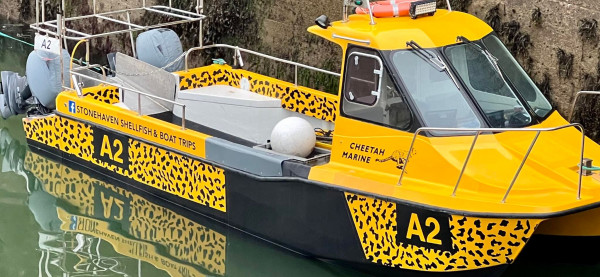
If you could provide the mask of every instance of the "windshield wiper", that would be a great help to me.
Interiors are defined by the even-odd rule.
[[[424,49],[414,41],[410,41],[406,43],[407,46],[412,48],[415,52],[415,54],[436,68],[441,72],[442,71],[447,70],[446,64],[442,61],[440,57],[431,53]]]
[[[431,65],[435,68],[440,72],[445,71],[446,73],[451,79],[459,90],[462,90],[458,83],[454,76],[453,76],[445,62],[437,55],[435,55],[428,51],[423,48],[418,44],[412,40],[405,44],[413,49],[415,54]]]
[[[504,79],[504,77],[500,68],[498,64],[498,58],[497,58],[486,49],[485,49],[478,44],[470,40],[463,36],[458,36],[457,38],[457,42],[462,42],[474,47],[478,49],[487,59],[494,68],[499,75]]]

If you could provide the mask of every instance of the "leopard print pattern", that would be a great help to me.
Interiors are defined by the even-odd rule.
[[[226,240],[226,236],[194,222],[175,213],[161,206],[152,203],[141,197],[135,197],[131,203],[132,211],[130,220],[132,233],[137,237],[141,239],[155,242],[166,246],[170,255],[183,261],[199,265],[215,274],[221,275],[225,275]]]
[[[225,179],[224,170],[212,165],[201,162],[182,155],[161,149],[151,145],[130,139],[129,145],[130,159],[131,163],[129,172],[133,173],[129,177],[137,181],[181,197],[224,212],[226,211],[225,184]]]
[[[82,213],[89,214],[94,214],[94,188],[91,184],[89,178],[82,178],[82,173],[71,169],[58,163],[51,161],[31,152],[27,152],[24,162],[25,170],[33,173],[36,178],[41,181],[44,191],[57,198],[61,199],[65,199],[75,206],[80,208]]]
[[[33,118],[25,118],[23,121],[23,125],[25,133],[27,138],[44,144],[50,147],[58,149],[61,141],[60,133],[56,132],[57,128],[57,123],[60,119],[56,116],[45,116],[47,117]]]
[[[199,265],[213,273],[224,276],[225,270],[226,236],[188,219],[164,207],[155,204],[125,189],[95,179],[81,172],[45,158],[29,151],[25,158],[25,169],[31,173],[42,182],[45,191],[57,198],[64,200],[78,209],[83,215],[94,216],[94,196],[96,192],[96,186],[100,186],[123,196],[129,200],[127,206],[132,210],[128,219],[130,223],[129,233],[136,238],[166,246],[171,256],[186,262]]]
[[[217,85],[226,85],[239,88],[241,80],[245,77],[250,83],[250,91],[269,97],[281,99],[282,104],[282,108],[326,121],[334,122],[337,116],[338,101],[336,96],[305,87],[299,86],[273,78],[239,69],[233,69],[228,66],[212,65],[199,68],[186,72],[180,73],[180,90],[184,90]]]
[[[103,86],[98,86],[86,88],[82,89],[82,93],[84,97],[92,98],[92,99],[106,103],[110,104],[114,104],[119,102],[119,92],[117,87],[111,86],[105,86],[101,85]]]
[[[224,170],[212,165],[144,143],[128,138],[128,152],[130,164],[128,168],[123,168],[94,158],[93,131],[92,126],[55,115],[43,117],[24,119],[24,127],[27,138],[52,147],[131,179],[192,201],[226,213],[225,182]]]
[[[539,224],[540,220],[490,218],[479,218],[454,215],[450,217],[450,232],[454,251],[445,251],[430,249],[409,244],[397,242],[396,236],[399,231],[396,219],[396,203],[350,193],[345,193],[348,206],[366,259],[372,262],[386,266],[415,270],[440,271],[456,271],[480,268],[512,263]]]
[[[94,146],[92,145],[93,139],[93,132],[91,126],[59,116],[53,115],[40,118],[29,118],[24,120],[24,128],[27,138],[52,147],[107,169],[125,176],[129,175],[128,170],[107,163],[93,158]],[[63,134],[70,134],[64,137]]]

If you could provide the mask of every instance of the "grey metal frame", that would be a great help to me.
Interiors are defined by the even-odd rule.
[[[144,96],[148,98],[162,101],[176,105],[182,107],[182,119],[181,126],[182,130],[186,129],[185,125],[186,111],[186,105],[177,102],[172,100],[157,96],[137,90],[125,87],[119,84],[113,83],[103,80],[102,80],[82,74],[81,73],[71,72],[71,75],[75,85],[77,80],[74,77],[76,76],[98,82],[99,83],[105,84],[117,87],[121,91],[119,92],[125,91],[129,91],[137,94],[138,114],[140,117],[142,114],[141,96]],[[83,97],[82,90],[76,85],[75,86],[76,91],[79,97]]]
[[[568,117],[568,121],[571,122],[573,114],[574,114],[575,110],[575,106],[580,95],[600,95],[600,91],[579,91],[575,96],[575,97],[571,105]]]
[[[585,140],[585,134],[583,126],[578,123],[573,123],[571,124],[550,128],[526,128],[522,129],[512,128],[441,128],[427,127],[419,128],[414,134],[408,151],[405,160],[403,169],[398,182],[398,186],[402,186],[402,180],[409,162],[410,157],[413,150],[416,139],[421,132],[441,132],[458,134],[475,133],[474,138],[456,183],[453,190],[452,196],[456,196],[456,192],[473,151],[477,140],[482,133],[522,132],[537,132],[520,164],[501,202],[501,203],[505,203],[507,198],[515,183],[524,165],[539,137],[542,132],[548,132],[555,131],[572,127],[578,128],[582,133],[580,158],[578,165],[579,166],[577,200],[581,200],[582,178],[583,174],[582,169],[584,156]]]
[[[232,49],[236,51],[234,58],[235,63],[237,64],[239,56],[239,52],[242,52],[261,57],[269,59],[274,61],[283,63],[293,65],[295,70],[295,78],[294,83],[297,87],[298,83],[298,67],[299,67],[326,74],[331,75],[338,77],[341,77],[341,74],[334,72],[325,70],[295,62],[290,61],[268,55],[258,52],[242,48],[241,47],[224,44],[213,44],[215,45],[210,45],[191,48],[186,52],[185,57],[185,72],[188,72],[189,68],[189,55],[195,51],[208,49],[213,48],[221,48]]]
[[[44,3],[48,0],[36,0],[36,22],[30,25],[30,28],[40,32],[55,36],[65,45],[67,40],[72,40],[77,41],[110,36],[118,34],[129,33],[131,41],[132,51],[134,57],[136,56],[135,43],[133,37],[133,32],[149,30],[150,29],[194,22],[200,22],[199,33],[199,45],[202,45],[202,20],[206,17],[202,15],[203,7],[203,0],[196,0],[196,13],[190,12],[172,7],[172,1],[169,1],[169,6],[163,6],[159,5],[151,6],[146,6],[146,1],[142,0],[142,7],[125,9],[121,10],[97,13],[96,4],[96,0],[93,0],[93,14],[66,18],[59,13],[56,20],[45,21],[45,7]],[[87,33],[65,27],[66,22],[81,20],[92,18],[100,19],[110,21],[118,24],[124,28],[121,30],[92,34]],[[131,23],[130,13],[134,11],[143,11],[161,14],[174,17],[180,20],[170,22],[164,22],[151,25],[139,25]],[[108,17],[110,15],[123,15],[128,19],[125,21]],[[65,0],[62,0],[61,10],[64,15]],[[89,57],[89,45],[86,49]],[[41,19],[40,16],[40,5],[41,7]]]
[[[72,35],[60,35],[59,32],[58,20],[53,20],[34,23],[30,25],[31,28],[39,32],[41,32],[56,36],[60,36],[70,40],[78,41],[78,40],[102,37],[124,33],[147,30],[160,27],[176,25],[184,23],[196,22],[203,20],[206,16],[199,14],[190,15],[191,13],[178,9],[162,6],[154,6],[150,7],[135,8],[101,13],[69,18],[64,18],[62,22],[74,21],[84,19],[94,18],[106,20],[122,25],[127,28],[120,30],[95,34],[91,34],[67,28],[63,28],[65,34],[74,34]],[[152,25],[139,25],[124,21],[108,17],[107,15],[129,14],[135,11],[145,11],[168,15],[181,19],[173,22],[165,22]],[[175,13],[174,11],[184,13],[190,16],[186,16]],[[161,8],[170,10],[168,11],[162,11]]]

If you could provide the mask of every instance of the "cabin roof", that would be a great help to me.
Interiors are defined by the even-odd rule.
[[[434,16],[422,16],[416,19],[408,17],[375,18],[375,25],[371,25],[369,15],[355,14],[350,16],[348,22],[336,21],[327,29],[323,29],[317,26],[308,27],[308,31],[340,45],[345,50],[349,43],[362,45],[381,50],[388,50],[407,49],[406,42],[413,40],[424,48],[431,48],[440,47],[457,43],[457,36],[463,36],[471,40],[477,40],[482,38],[493,31],[491,27],[477,17],[461,12],[439,9]],[[366,42],[356,42],[346,39],[339,38],[340,36],[357,40],[361,40]]]

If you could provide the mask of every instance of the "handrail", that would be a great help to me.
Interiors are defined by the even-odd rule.
[[[103,66],[99,64],[92,64],[88,66],[82,66],[71,69],[72,73],[74,71],[87,70],[90,68],[97,68],[101,70],[102,72],[103,80],[106,81],[106,72],[104,66]]]
[[[141,95],[146,97],[155,99],[176,105],[182,107],[182,121],[181,126],[182,130],[185,130],[185,123],[186,105],[179,103],[175,101],[158,96],[147,93],[137,90],[125,87],[121,85],[102,80],[82,74],[81,73],[71,72],[71,76],[77,76],[91,80],[101,83],[113,86],[126,91],[130,91],[135,93],[139,96],[137,97],[138,111],[138,115],[142,116]]]
[[[186,52],[185,57],[185,72],[188,72],[189,68],[188,64],[189,58],[190,53],[199,50],[203,50],[213,48],[225,48],[232,49],[236,51],[244,52],[250,54],[287,64],[294,65],[295,69],[295,85],[298,86],[298,80],[297,71],[299,67],[338,77],[342,74],[318,68],[287,60],[275,57],[265,54],[251,50],[246,49],[239,47],[226,44],[214,44],[212,45],[203,46],[191,48]]]
[[[409,162],[410,157],[413,150],[416,139],[420,133],[429,131],[438,132],[450,132],[463,134],[472,132],[476,133],[462,168],[456,184],[453,190],[452,196],[455,196],[466,167],[471,156],[478,137],[483,133],[524,132],[537,132],[520,164],[520,165],[511,182],[501,202],[501,203],[505,203],[507,198],[515,183],[525,163],[538,139],[541,132],[550,132],[572,127],[580,129],[582,136],[580,158],[578,163],[579,167],[578,189],[577,194],[577,200],[581,200],[582,179],[583,173],[582,169],[584,156],[585,140],[585,134],[583,126],[578,123],[574,123],[570,124],[551,128],[488,128],[445,128],[425,127],[417,129],[413,136],[407,155],[404,161],[404,166],[398,182],[398,186],[402,186],[402,180]]]
[[[575,99],[574,99],[570,108],[568,119],[569,122],[571,122],[572,118],[573,114],[574,116],[575,106],[577,101],[580,95],[600,95],[600,91],[580,91],[576,94]]]
[[[61,19],[65,22],[91,18],[101,19],[111,21],[127,28],[122,30],[112,31],[95,34],[91,34],[74,30],[68,28],[64,28],[64,34],[60,34],[58,26],[58,19],[46,21],[42,16],[42,20],[36,19],[36,22],[30,25],[31,28],[39,32],[43,32],[55,36],[70,40],[76,40],[96,38],[131,32],[142,31],[162,27],[186,23],[201,21],[206,17],[198,13],[192,13],[187,11],[165,6],[155,5],[156,6],[123,9],[121,10],[98,13],[94,12],[93,14],[72,17]],[[180,20],[169,22],[165,22],[144,26],[131,23],[129,19],[125,21],[109,17],[107,15],[116,15],[120,14],[127,15],[134,11],[143,11],[161,14],[171,16]],[[39,14],[39,10],[36,10],[36,14]],[[68,35],[66,34],[74,34],[77,36]]]

